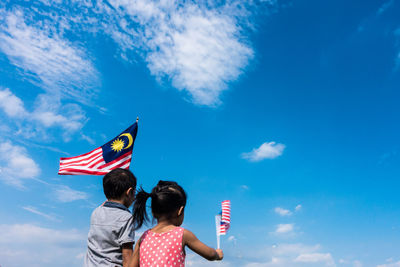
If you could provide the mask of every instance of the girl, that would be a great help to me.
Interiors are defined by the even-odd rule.
[[[222,250],[209,247],[203,243],[190,231],[181,227],[184,217],[184,210],[186,203],[186,194],[182,187],[175,182],[165,181],[159,181],[156,187],[154,187],[150,194],[140,188],[137,194],[134,206],[133,213],[134,222],[137,230],[142,226],[144,221],[148,221],[146,210],[146,200],[151,197],[151,208],[153,216],[157,221],[157,225],[144,233],[136,244],[132,260],[130,267],[134,267],[138,266],[145,267],[163,266],[184,267],[185,257],[185,248],[186,246],[201,256],[209,260],[222,260],[223,256]]]

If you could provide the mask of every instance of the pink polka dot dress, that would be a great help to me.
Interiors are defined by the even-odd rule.
[[[175,228],[163,233],[155,233],[148,229],[143,235],[141,240],[140,249],[140,267],[184,267],[185,257],[185,253],[182,247],[182,240],[184,229],[180,227],[175,227]]]

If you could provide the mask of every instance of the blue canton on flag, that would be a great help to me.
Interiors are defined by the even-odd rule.
[[[101,147],[103,152],[103,157],[105,162],[108,163],[116,159],[122,155],[130,151],[132,151],[135,139],[137,134],[138,125],[139,124],[135,123],[132,125],[119,135]]]

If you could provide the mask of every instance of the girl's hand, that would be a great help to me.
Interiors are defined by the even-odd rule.
[[[220,249],[216,249],[217,254],[219,258],[216,260],[222,260],[224,255],[223,256],[223,251]]]
[[[206,245],[202,242],[190,231],[186,229],[184,229],[183,240],[182,239],[183,245],[182,243],[183,247],[187,246],[193,251],[208,260],[212,261],[216,260],[220,260],[224,257],[221,249],[216,250]]]

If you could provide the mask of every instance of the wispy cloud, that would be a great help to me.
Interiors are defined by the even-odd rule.
[[[14,95],[9,89],[0,90],[0,109],[2,109],[9,117],[14,118],[25,118],[28,114],[25,109],[22,100]]]
[[[46,95],[39,95],[35,102],[35,109],[32,113],[31,119],[34,120],[42,126],[46,128],[55,127],[62,128],[64,132],[63,131],[63,136],[66,141],[68,141],[72,134],[76,132],[81,130],[87,120],[85,113],[79,105],[75,104],[70,104],[62,105],[58,99],[54,99],[52,96]]]
[[[361,261],[357,260],[340,259],[338,261],[339,264],[344,265],[355,267],[363,267],[363,265]]]
[[[238,18],[251,13],[240,1],[227,1],[227,5],[217,6],[212,4],[208,6],[193,2],[185,2],[181,3],[170,1],[155,2],[151,1],[116,1],[109,1],[113,9],[119,11],[118,28],[114,27],[110,33],[114,40],[124,49],[138,48],[137,43],[141,45],[143,56],[151,73],[160,81],[170,81],[173,86],[181,91],[186,91],[196,104],[213,106],[220,103],[220,94],[227,89],[229,83],[236,80],[244,70],[254,55],[254,52],[244,34]],[[133,34],[128,27],[132,22],[139,26]],[[243,13],[234,9],[235,5],[243,9]]]
[[[48,214],[40,211],[36,208],[32,206],[25,206],[21,208],[32,213],[36,214],[45,218],[52,221],[60,221],[56,216],[52,214]]]
[[[283,152],[285,148],[285,145],[283,144],[272,142],[264,142],[259,148],[255,148],[250,152],[246,153],[242,153],[242,158],[246,159],[252,162],[257,162],[266,159],[273,159],[281,155],[282,155]]]
[[[12,119],[12,122],[22,122],[30,124],[28,128],[34,127],[34,131],[29,131],[30,136],[35,136],[36,132],[40,134],[41,137],[45,136],[49,128],[59,128],[63,129],[63,134],[64,140],[68,141],[73,133],[81,130],[87,120],[85,113],[79,105],[73,104],[62,105],[59,99],[49,95],[39,95],[36,99],[33,110],[32,112],[27,111],[22,100],[11,92],[8,88],[4,89],[0,89],[0,110],[2,110]],[[28,137],[25,130],[28,125],[21,125],[19,131],[23,131],[24,137]]]
[[[330,253],[303,253],[305,254],[301,254],[294,259],[294,262],[309,263],[320,263],[325,265],[323,266],[336,266],[332,257]]]
[[[87,236],[87,232],[80,232],[74,229],[61,230],[42,227],[30,224],[14,224],[10,225],[2,224],[0,228],[1,233],[0,238],[0,257],[2,261],[2,266],[78,266],[82,264],[82,259],[76,259],[77,255],[85,251]]]
[[[236,247],[237,242],[237,238],[235,236],[231,235],[232,236],[229,236],[227,240],[230,242],[232,242]]]
[[[291,210],[280,207],[276,207],[274,208],[274,212],[280,215],[281,216],[290,216],[295,212],[297,212],[301,210],[302,209],[302,205],[298,204],[294,209],[292,212]]]
[[[12,144],[10,141],[5,141],[7,142],[0,143],[0,179],[5,183],[16,187],[21,189],[24,188],[23,181],[25,179],[32,179],[37,177],[41,171],[39,166],[30,156],[24,147]]]
[[[3,10],[0,10],[1,17],[0,30],[0,49],[7,57],[12,64],[24,71],[25,75],[30,81],[39,86],[51,94],[60,96],[69,97],[84,103],[88,103],[96,95],[97,87],[99,84],[98,74],[92,63],[86,56],[86,52],[81,48],[64,39],[52,25],[43,25],[39,23],[32,23],[29,26],[24,20],[30,16],[25,17],[23,11],[16,9],[12,11]]]
[[[209,261],[188,250],[188,252],[186,256],[185,265],[186,266],[190,266],[195,267],[199,266],[206,267],[212,267],[216,266],[215,262]],[[224,258],[223,260],[218,262],[218,266],[225,267],[231,267],[238,266],[236,262],[236,266],[234,262],[231,262],[227,259]]]
[[[388,262],[384,264],[378,265],[376,266],[379,267],[400,267],[400,261],[396,262]]]
[[[0,227],[2,234],[0,238],[0,243],[15,243],[19,242],[28,244],[37,243],[39,239],[40,242],[49,243],[57,245],[65,245],[69,243],[73,243],[81,240],[86,241],[86,235],[81,233],[74,229],[63,231],[47,228],[42,227],[30,224],[20,224],[8,225],[2,224]]]
[[[247,191],[248,190],[250,190],[250,187],[247,185],[241,185],[240,188]]]
[[[70,187],[63,185],[59,185],[55,190],[54,197],[59,201],[64,203],[79,200],[83,200],[88,199],[89,195],[87,193],[80,191],[75,190],[70,188]]]
[[[307,245],[299,243],[284,243],[277,245],[273,246],[273,249],[274,255],[278,256],[287,255],[298,255],[306,253],[310,253],[318,251],[321,247],[319,244],[315,245]]]
[[[398,28],[394,31],[395,38],[397,39],[397,47],[398,51],[395,58],[395,71],[396,71],[400,70],[400,27]]]
[[[292,233],[294,229],[294,224],[278,224],[276,227],[275,233],[278,234],[285,234]]]
[[[392,6],[394,2],[394,0],[390,0],[382,4],[380,8],[378,9],[377,14],[378,16],[383,14],[386,10]]]
[[[288,216],[292,215],[292,212],[291,211],[280,207],[276,207],[274,210],[276,213],[282,216]]]
[[[320,245],[314,245],[312,246],[299,243],[289,244],[291,243],[283,243],[268,247],[260,248],[252,251],[252,255],[251,259],[240,266],[253,267],[284,267],[288,266],[295,267],[329,267],[336,266],[333,258],[330,253],[322,252]]]
[[[275,0],[246,1],[232,0],[222,2],[168,1],[133,0],[111,0],[106,2],[100,1],[96,2],[78,1],[71,3],[75,8],[67,8],[59,3],[46,1],[31,3],[46,19],[45,27],[39,24],[34,26],[26,25],[22,11],[3,12],[6,18],[0,38],[4,43],[0,47],[12,63],[35,77],[48,89],[54,86],[67,95],[83,99],[76,89],[83,86],[85,95],[95,95],[95,84],[98,83],[97,72],[81,47],[66,40],[64,32],[68,31],[78,35],[101,32],[110,37],[118,45],[122,59],[132,62],[136,62],[138,57],[143,59],[151,73],[161,84],[169,84],[188,95],[190,100],[199,105],[215,106],[221,103],[220,97],[223,91],[227,90],[230,83],[236,81],[245,70],[254,56],[254,51],[248,37],[249,33],[255,28],[254,15],[276,7]],[[57,8],[57,12],[51,11]]]

